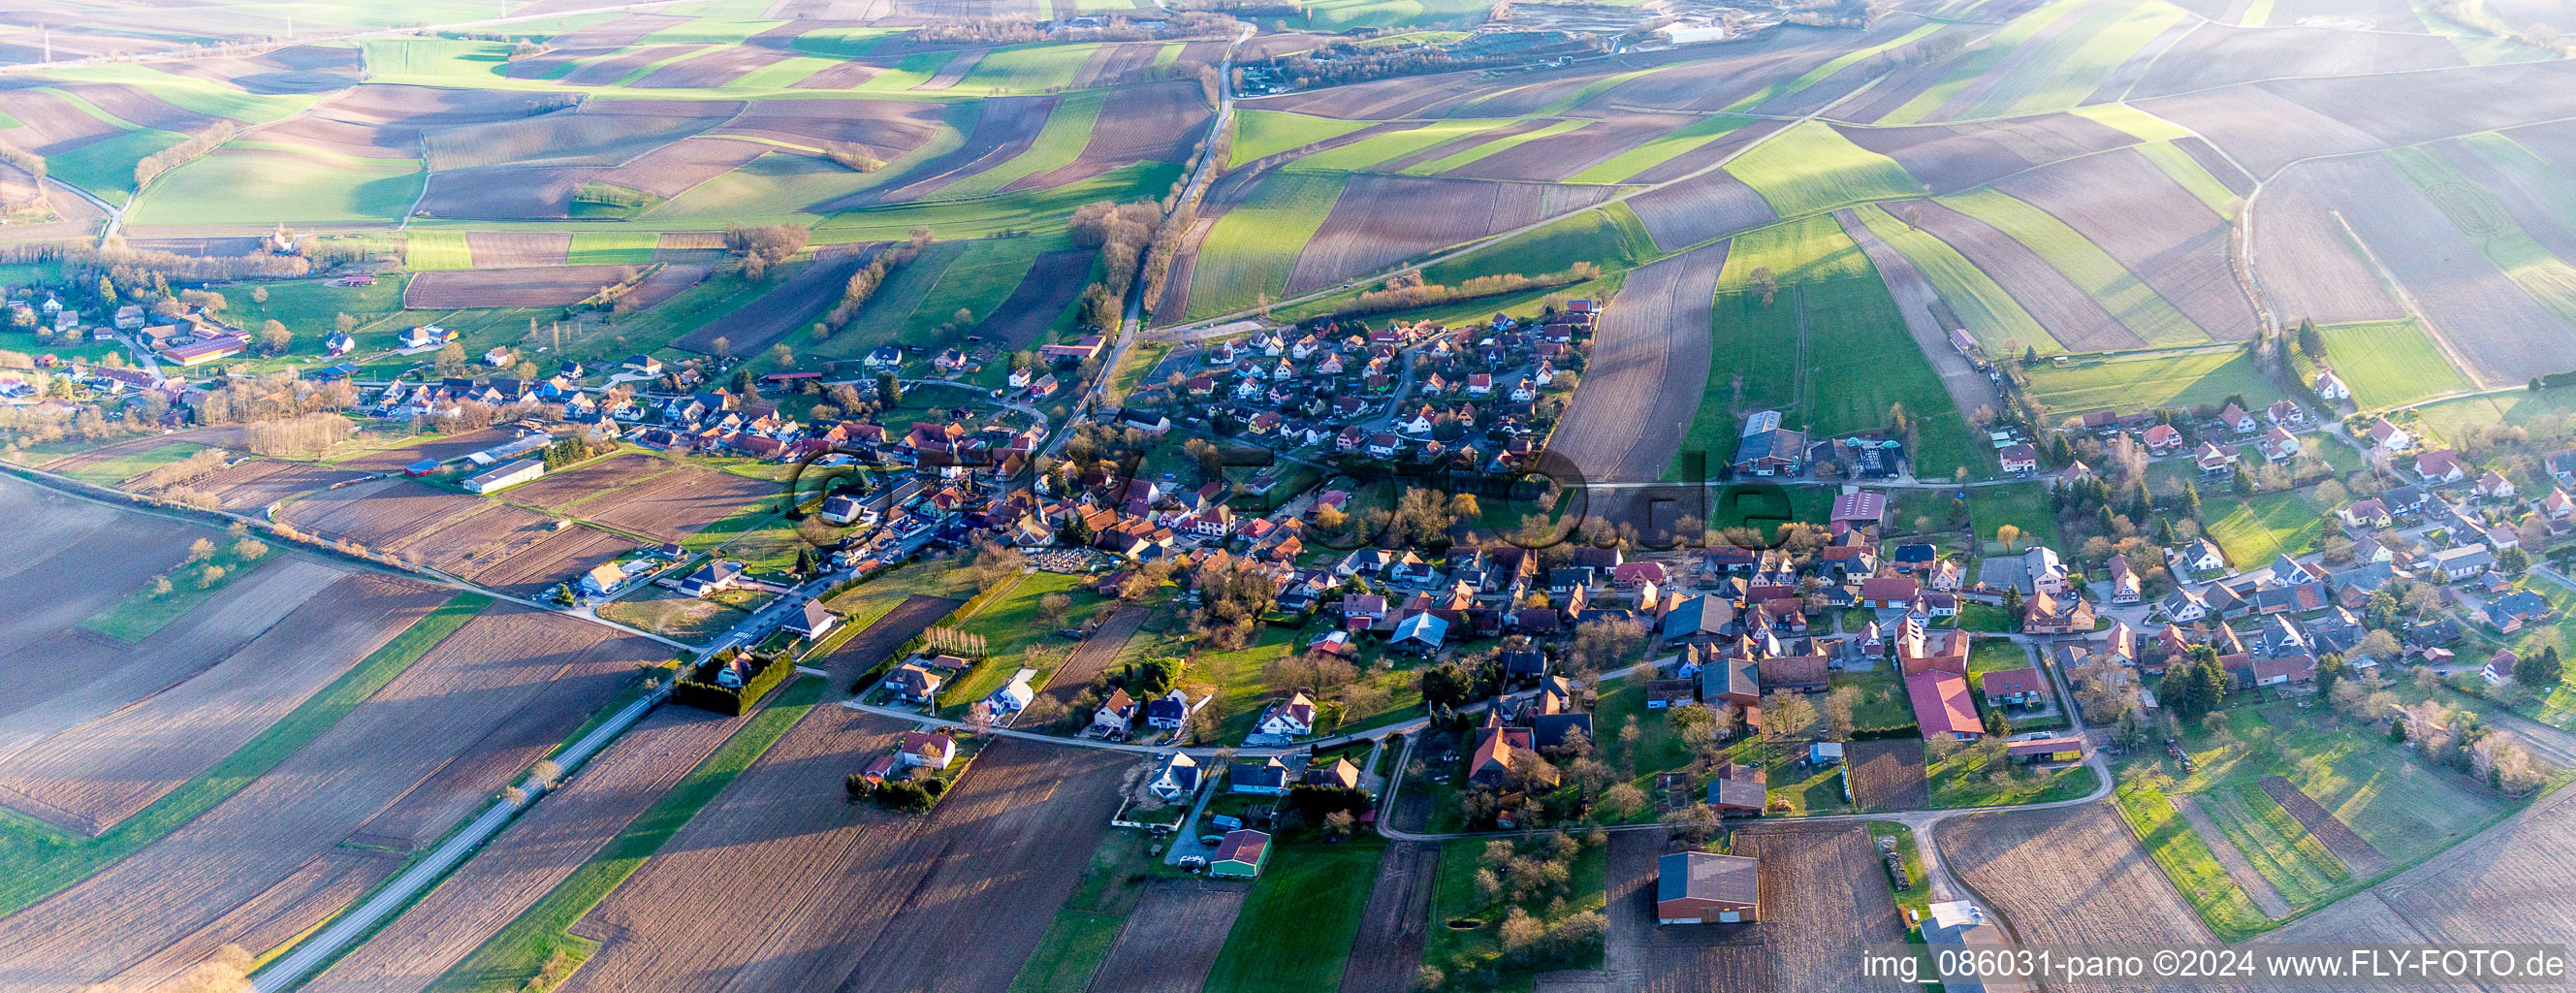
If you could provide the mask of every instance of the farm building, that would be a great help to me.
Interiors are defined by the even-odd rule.
[[[1703,852],[1680,852],[1663,855],[1659,861],[1656,895],[1657,921],[1662,925],[1754,922],[1759,920],[1759,866],[1754,858]]]
[[[239,354],[247,349],[247,339],[238,335],[224,334],[190,341],[186,344],[164,345],[158,350],[163,359],[185,367],[191,367]]]
[[[1257,877],[1265,866],[1270,853],[1270,836],[1263,832],[1247,829],[1237,829],[1224,836],[1209,863],[1209,874],[1213,877],[1248,878]]]
[[[485,494],[539,478],[545,474],[544,462],[536,459],[524,459],[503,465],[467,479],[461,483],[462,488],[471,493]]]
[[[2080,761],[2083,756],[2083,739],[2079,737],[2063,736],[2012,742],[2007,745],[2007,756],[2013,760],[2028,763],[2060,761]]]

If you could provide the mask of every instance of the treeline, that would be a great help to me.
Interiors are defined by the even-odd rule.
[[[1082,299],[1082,321],[1100,328],[1115,329],[1123,319],[1123,302],[1138,273],[1147,248],[1154,242],[1164,214],[1157,204],[1146,201],[1119,204],[1103,201],[1078,207],[1071,220],[1072,235],[1077,246],[1100,248],[1103,276],[1086,290]]]
[[[1302,5],[1288,0],[1188,0],[1178,8],[1184,12],[1209,12],[1225,14],[1235,18],[1303,18],[1308,15]]]
[[[356,426],[346,417],[334,412],[315,412],[250,425],[246,433],[246,446],[257,455],[286,458],[316,458],[353,437]]]
[[[279,373],[252,379],[231,379],[199,396],[192,405],[200,423],[211,425],[260,423],[299,417],[306,414],[334,412],[357,404],[357,389],[347,381],[316,382],[298,379],[293,373]]]
[[[571,201],[578,204],[590,204],[623,209],[631,209],[649,206],[658,199],[653,194],[595,180],[580,183],[572,194]]]
[[[27,173],[35,180],[30,196],[23,200],[9,201],[0,201],[0,207],[6,207],[43,200],[45,194],[41,182],[47,176],[46,163],[42,157],[0,140],[0,163]]]
[[[883,168],[888,164],[886,160],[877,157],[863,149],[850,146],[834,146],[825,150],[827,158],[839,165],[859,173],[872,173]]]
[[[725,248],[737,257],[742,275],[750,279],[763,279],[768,269],[791,258],[804,249],[810,239],[810,228],[801,224],[779,224],[760,226],[733,224],[727,227],[724,234]]]
[[[894,270],[915,258],[932,240],[932,232],[927,227],[913,229],[907,242],[881,251],[847,281],[843,298],[826,317],[827,333],[837,332],[849,323],[881,287]]]
[[[1399,311],[1480,298],[1554,288],[1599,278],[1599,266],[1590,262],[1575,262],[1566,270],[1534,277],[1518,274],[1498,274],[1476,277],[1455,285],[1426,284],[1418,272],[1408,273],[1391,278],[1386,288],[1361,294],[1353,303],[1338,312],[1345,317]]]
[[[207,127],[194,133],[181,142],[145,157],[136,163],[133,174],[135,187],[139,190],[157,176],[215,148],[231,138],[240,126],[233,121],[219,119]]]
[[[1460,52],[1441,47],[1397,48],[1363,46],[1349,41],[1335,41],[1312,51],[1280,56],[1251,66],[1268,70],[1291,89],[1309,89],[1408,76],[1516,66],[1536,61],[1548,52],[1560,55],[1605,52],[1608,43],[1597,37],[1587,36],[1535,49],[1525,48],[1492,51],[1481,54]]]
[[[1175,38],[1208,37],[1231,37],[1240,29],[1240,22],[1229,12],[1210,10],[1178,10],[1165,17],[1165,29],[1158,31],[1141,26],[1124,17],[1112,17],[1096,28],[1061,27],[1049,29],[1044,22],[1023,18],[963,18],[932,21],[913,30],[914,36],[922,41],[992,44],[1014,44],[1041,41],[1140,41]]]

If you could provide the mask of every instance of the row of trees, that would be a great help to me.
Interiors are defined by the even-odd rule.
[[[1423,307],[1553,288],[1585,282],[1600,277],[1598,264],[1578,260],[1562,271],[1532,276],[1514,273],[1477,276],[1454,285],[1428,284],[1418,269],[1388,278],[1384,288],[1363,293],[1339,312],[1344,317],[1411,310]]]

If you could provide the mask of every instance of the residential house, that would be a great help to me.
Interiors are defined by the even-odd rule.
[[[2406,451],[2414,446],[2416,439],[2409,433],[2382,417],[2375,420],[2363,434],[2372,448],[2383,453],[2390,453]]]
[[[1989,670],[1981,675],[1981,688],[1989,707],[2017,706],[2034,707],[2043,705],[2048,701],[2044,678],[2036,668],[2025,667],[2016,669]]]
[[[1196,793],[1203,780],[1202,767],[1189,755],[1177,751],[1166,755],[1145,784],[1148,791],[1166,803],[1175,803]]]
[[[1918,729],[1924,737],[1945,736],[1961,739],[1973,739],[1983,736],[1983,727],[1977,718],[1964,674],[1945,671],[1926,671],[1907,676],[1905,680],[1909,698],[1916,716]]]
[[[2036,472],[2038,468],[2037,452],[2033,446],[2026,444],[2013,444],[2003,448],[1997,453],[2003,471],[2010,474],[2028,475]]]
[[[915,731],[906,731],[902,735],[899,745],[899,757],[903,765],[937,770],[947,768],[956,758],[956,742],[945,734]]]
[[[2320,370],[2311,385],[2320,398],[2330,402],[2351,399],[2351,392],[2344,382],[2332,370]]]
[[[1113,689],[1111,694],[1095,711],[1086,732],[1107,737],[1122,737],[1128,733],[1139,711],[1139,706],[1123,689]]]
[[[1256,722],[1255,733],[1277,738],[1297,738],[1312,735],[1317,707],[1305,693],[1297,692],[1288,700],[1271,706]]]
[[[2459,482],[2467,478],[2466,467],[2459,453],[2455,450],[2443,449],[2426,452],[2416,458],[2414,467],[2418,476],[2428,482],[2436,485]]]

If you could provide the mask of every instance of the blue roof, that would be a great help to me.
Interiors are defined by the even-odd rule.
[[[1449,623],[1437,616],[1426,612],[1406,618],[1398,623],[1393,634],[1394,641],[1418,638],[1437,645],[1445,638]]]

